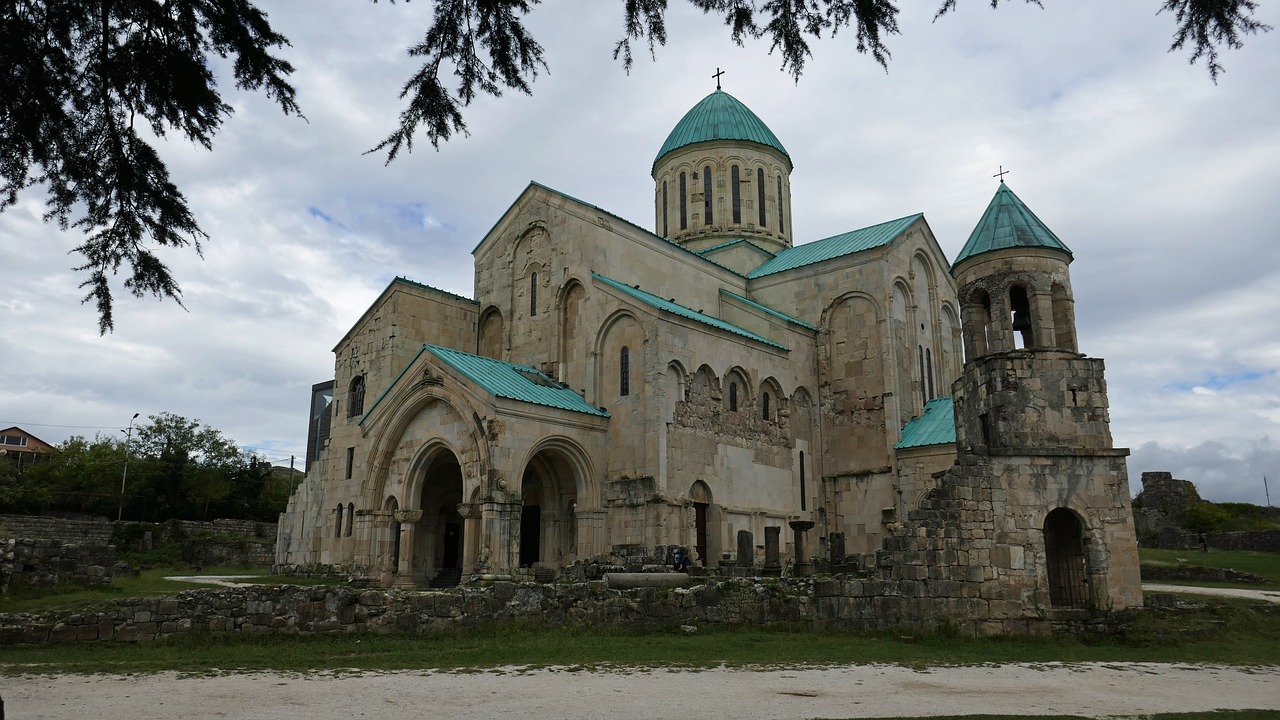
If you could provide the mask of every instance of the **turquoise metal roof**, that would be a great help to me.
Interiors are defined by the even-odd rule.
[[[791,160],[789,155],[781,143],[764,122],[742,103],[722,90],[718,89],[691,108],[673,129],[657,154],[653,164],[654,168],[669,153],[692,144],[715,140],[739,140],[752,142],[773,148]]]
[[[744,238],[737,239],[728,241],[695,252],[699,255],[704,257],[709,254],[725,250],[738,245],[747,245],[773,258],[775,254]]]
[[[783,250],[747,275],[752,279],[821,262],[888,244],[924,215],[918,213],[913,215],[793,247]]]
[[[591,406],[578,394],[531,367],[513,364],[438,346],[424,345],[425,349],[493,395],[504,398],[545,406],[604,417],[610,417],[609,413]]]
[[[663,311],[760,342],[789,352],[789,348],[732,324],[678,304],[671,300],[666,300],[637,288],[632,287],[593,272],[593,277],[650,306]]]
[[[810,330],[817,331],[818,328],[802,321],[744,297],[721,288],[720,293],[735,299],[743,303],[756,308],[772,316],[789,323],[795,324]]]
[[[922,416],[912,419],[903,430],[902,440],[895,445],[895,449],[904,449],[952,443],[956,442],[953,399],[948,396],[930,400],[926,405]]]
[[[1072,253],[1040,219],[1034,215],[1003,181],[979,222],[953,264],[953,268],[966,259],[986,252],[1013,247],[1040,247],[1061,251],[1070,257]]]

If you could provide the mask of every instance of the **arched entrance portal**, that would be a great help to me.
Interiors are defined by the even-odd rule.
[[[555,449],[545,449],[535,454],[526,467],[522,480],[522,503],[520,527],[519,562],[520,567],[548,566],[561,567],[575,560],[578,552],[577,511],[579,480],[577,471],[566,455]]]
[[[693,503],[695,518],[695,543],[696,561],[701,563],[703,567],[711,567],[710,553],[712,549],[710,545],[710,532],[712,495],[710,489],[703,481],[699,480],[691,486],[689,496]]]
[[[1048,580],[1051,604],[1056,607],[1082,608],[1089,606],[1089,594],[1086,557],[1084,547],[1084,525],[1075,513],[1065,508],[1059,508],[1050,512],[1045,519],[1044,534]]]
[[[463,480],[460,465],[452,452],[440,451],[428,465],[421,486],[421,499],[422,517],[417,523],[413,552],[413,578],[415,586],[452,587],[457,585],[461,579],[463,539],[463,520],[458,511],[458,506],[463,500]]]

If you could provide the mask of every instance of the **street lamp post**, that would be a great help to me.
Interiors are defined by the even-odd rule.
[[[124,497],[130,454],[130,445],[133,421],[139,417],[139,413],[135,413],[130,420],[126,437],[125,457],[120,494],[120,501],[118,511],[118,522],[122,520]]]

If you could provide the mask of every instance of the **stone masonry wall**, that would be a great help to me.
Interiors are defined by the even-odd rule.
[[[25,538],[55,540],[69,544],[107,546],[112,538],[113,524],[104,518],[89,520],[75,520],[52,517],[17,515],[0,515],[0,538]]]
[[[6,591],[13,586],[35,586],[52,587],[60,584],[89,585],[109,584],[112,580],[115,557],[115,546],[66,544],[57,540],[8,539],[0,542],[0,591]]]
[[[711,581],[693,588],[612,590],[604,581],[571,584],[497,583],[488,587],[426,591],[358,590],[345,586],[286,586],[184,591],[175,597],[126,599],[111,602],[94,611],[69,616],[14,614],[0,615],[0,645],[95,641],[114,642],[145,642],[190,632],[266,634],[358,633],[363,632],[425,634],[512,620],[552,626],[672,626],[681,624],[723,626],[756,625],[856,629],[894,628],[934,631],[944,615],[918,612],[924,607],[953,608],[960,617],[971,601],[899,597],[886,594],[868,595],[868,591],[892,593],[889,583],[846,579],[839,576],[826,580],[751,580]],[[1010,632],[1048,633],[1050,622],[1031,617]],[[959,621],[961,629],[968,632],[991,631],[980,623]]]

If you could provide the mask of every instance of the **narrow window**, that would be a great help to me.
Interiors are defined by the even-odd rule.
[[[664,180],[662,186],[662,234],[665,238],[668,234],[668,184],[666,180]]]
[[[686,173],[681,172],[679,182],[680,208],[680,230],[687,230],[687,196]]]
[[[934,378],[932,367],[931,349],[927,348],[926,347],[925,352],[926,370],[928,382],[928,395],[929,399],[934,399],[936,396]]]
[[[344,507],[342,504],[338,504],[336,508],[336,514],[335,537],[341,537],[343,526],[343,517]]]
[[[354,515],[354,504],[349,502],[346,509],[347,511],[345,536],[349,537],[352,536]]]
[[[784,216],[783,189],[782,178],[780,174],[777,177],[777,193],[778,229],[780,234],[785,232]]]
[[[805,467],[805,456],[803,451],[800,451],[799,456],[800,484],[800,510],[806,510],[806,490]]]
[[[619,366],[619,395],[624,396],[629,395],[629,348],[625,346],[620,349]]]
[[[731,382],[729,389],[729,397],[730,411],[736,412],[738,409],[738,387],[736,382]]]
[[[762,419],[766,421],[770,420],[770,396],[766,391],[762,397]]]
[[[538,274],[535,272],[531,274],[530,281],[530,316],[537,316],[537,296]]]
[[[363,408],[365,392],[365,380],[362,374],[352,379],[349,388],[348,413],[349,418],[359,416],[363,414]]]
[[[920,383],[920,390],[922,401],[922,407],[928,401],[927,390],[927,383],[925,373],[924,351],[923,346],[918,346],[919,379]]]
[[[713,201],[712,178],[712,169],[709,165],[704,167],[703,176],[704,216],[704,225],[711,225],[713,221]]]
[[[346,453],[346,460],[345,479],[350,479],[353,477],[354,457],[355,447],[348,447]]]
[[[734,165],[731,169],[732,218],[734,224],[741,224],[741,205],[740,178],[738,166]]]
[[[766,227],[766,205],[765,200],[764,177],[763,169],[757,169],[757,189],[759,226]]]

